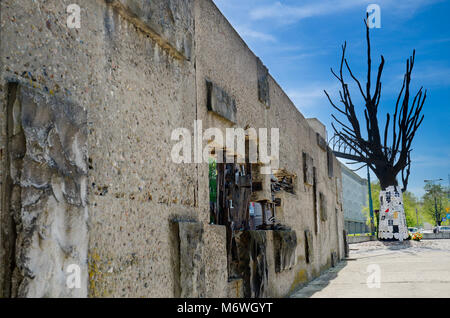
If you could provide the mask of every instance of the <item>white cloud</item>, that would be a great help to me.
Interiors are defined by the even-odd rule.
[[[275,37],[270,34],[262,32],[257,31],[244,26],[236,26],[235,28],[238,33],[239,33],[241,37],[245,39],[250,38],[266,42],[275,42],[277,41]]]
[[[289,97],[292,101],[302,112],[306,109],[325,106],[328,107],[329,103],[324,92],[324,88],[328,92],[334,92],[338,90],[340,85],[336,84],[326,83],[313,83],[315,84],[300,85],[301,88],[295,89],[288,89],[286,92]]]
[[[286,24],[297,22],[303,19],[308,18],[329,15],[352,9],[359,8],[365,9],[368,4],[374,3],[374,0],[326,0],[324,1],[309,1],[301,5],[291,6],[285,5],[278,1],[270,5],[260,6],[255,8],[250,11],[250,18],[253,20],[259,20],[270,19],[277,20],[279,23]],[[443,1],[441,0],[421,0],[409,1],[387,0],[379,0],[375,2],[380,5],[383,15],[383,10],[390,10],[389,14],[401,15],[406,17],[410,17],[421,7]]]
[[[428,64],[426,68],[420,69],[416,73],[412,75],[415,82],[419,83],[427,88],[434,87],[446,87],[450,86],[450,78],[449,76],[450,72],[450,68],[446,66],[431,62],[431,64],[437,64],[432,66]]]
[[[284,5],[277,1],[274,4],[253,9],[250,13],[251,19],[256,20],[271,18],[275,18],[280,20],[284,20],[285,23],[295,22],[305,18],[316,16],[326,15],[346,9],[357,5],[361,6],[361,1],[357,0],[339,0],[341,1],[329,2],[330,1],[320,3],[316,2],[298,6],[290,6]]]
[[[321,56],[329,54],[329,52],[325,50],[318,50],[310,49],[309,52],[311,53],[302,53],[294,54],[289,56],[283,57],[283,60],[288,62],[292,62],[308,58],[314,57]]]
[[[318,100],[323,99],[324,95],[323,89],[319,88],[312,88],[307,89],[302,89],[290,91],[287,92],[287,94],[294,103],[295,104],[299,107],[308,107],[315,106],[318,104]]]
[[[438,87],[446,87],[450,86],[450,77],[447,75],[450,74],[450,68],[445,61],[421,60],[416,57],[416,62],[418,65],[413,69],[412,78],[413,91],[414,93],[422,86],[427,89]],[[389,81],[385,86],[390,92],[393,91],[399,92],[404,76],[404,64],[398,64],[397,69],[402,69],[403,73],[398,73],[389,77],[385,76]]]
[[[431,155],[421,155],[413,156],[412,161],[413,161],[413,165],[417,167],[437,167],[448,168],[450,164],[450,154],[440,153],[441,154]]]

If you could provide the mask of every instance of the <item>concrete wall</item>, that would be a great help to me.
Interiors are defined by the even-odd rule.
[[[64,286],[67,265],[73,260],[64,253],[52,254],[42,242],[58,242],[61,231],[68,240],[67,246],[87,246],[87,255],[77,253],[84,277],[81,290],[68,290],[40,284],[35,292],[21,288],[20,296],[158,297],[170,297],[184,295],[181,264],[192,255],[185,255],[179,241],[185,228],[174,229],[174,221],[201,223],[203,243],[195,245],[195,256],[201,260],[189,284],[190,296],[223,297],[242,296],[242,281],[227,282],[226,267],[225,227],[209,224],[208,164],[174,164],[170,155],[172,149],[171,132],[176,128],[184,127],[193,132],[194,119],[203,120],[203,128],[251,127],[280,128],[280,167],[297,176],[295,194],[283,193],[281,221],[297,232],[296,265],[291,269],[275,274],[272,231],[267,233],[267,254],[269,269],[269,296],[283,296],[300,284],[312,279],[331,265],[331,253],[336,252],[339,258],[343,258],[343,214],[340,199],[341,176],[338,162],[333,157],[334,175],[329,177],[327,171],[327,152],[318,146],[316,134],[272,77],[268,76],[270,108],[258,99],[258,60],[210,0],[157,1],[151,2],[135,0],[105,1],[81,1],[81,29],[69,29],[66,25],[68,0],[44,2],[23,0],[6,0],[1,2],[0,101],[2,105],[0,116],[0,137],[2,169],[2,253],[0,257],[2,264],[10,264],[14,254],[24,249],[13,237],[26,231],[20,226],[25,214],[13,221],[7,212],[17,203],[16,210],[20,212],[31,198],[28,184],[18,181],[17,186],[24,194],[16,203],[9,194],[10,166],[8,111],[8,82],[15,82],[38,95],[55,98],[62,112],[66,104],[76,106],[76,114],[86,112],[85,124],[87,151],[81,156],[87,167],[86,182],[77,188],[88,192],[84,212],[87,235],[74,237],[65,234],[83,229],[75,226],[68,217],[46,220],[36,219],[33,245],[26,254],[27,258],[50,260],[54,267],[49,274],[37,265],[32,276],[26,273],[26,267],[19,267],[16,285],[20,285],[24,277],[37,281],[48,275],[59,278],[53,285]],[[211,80],[236,100],[236,125],[208,111],[206,103],[206,79]],[[317,173],[318,190],[326,196],[327,220],[314,215],[312,187],[304,183],[302,155],[304,151],[313,158]],[[313,256],[310,264],[305,261],[305,229],[313,233]],[[10,296],[11,275],[1,266],[0,280],[3,296]],[[70,216],[70,209],[51,205],[47,208],[36,206],[34,214],[41,215],[45,209]],[[48,181],[45,189],[51,199],[58,188]],[[38,235],[43,228],[50,231],[47,237]],[[158,19],[152,17],[149,12],[158,12]],[[59,221],[58,229],[48,226]],[[34,150],[30,145],[25,152]],[[319,228],[315,234],[315,221]]]
[[[446,233],[443,232],[439,233],[423,233],[423,239],[450,239],[450,233]]]
[[[367,205],[368,192],[367,185],[367,180],[360,177],[354,172],[341,163],[342,177],[343,206],[344,212],[344,219],[348,233],[350,234],[359,233],[364,233],[368,230],[366,224],[366,217],[363,212],[364,207]]]
[[[376,237],[374,236],[348,236],[347,239],[348,243],[351,244],[364,242],[371,241],[375,241],[376,239]]]
[[[173,164],[170,158],[170,130],[194,121],[196,101],[194,62],[176,58],[154,41],[148,33],[139,29],[105,1],[84,1],[80,3],[82,25],[80,29],[68,29],[66,25],[66,7],[74,1],[30,2],[26,1],[1,1],[2,34],[1,51],[2,69],[1,78],[2,110],[6,108],[6,83],[9,79],[30,85],[47,95],[56,95],[73,102],[87,110],[88,139],[90,168],[88,181],[89,221],[89,296],[172,296],[175,288],[171,260],[169,221],[173,216],[197,219],[200,215],[197,208],[197,172],[192,167]],[[2,116],[3,137],[5,122]],[[193,23],[193,11],[189,15]],[[193,32],[192,24],[189,31]]]
[[[326,126],[322,123],[316,118],[307,118],[308,123],[314,131],[318,132],[325,140],[328,140],[327,129],[326,131]]]
[[[198,116],[203,119],[204,129],[211,127],[233,127],[232,123],[225,121],[207,110],[206,103],[205,78],[209,79],[221,87],[236,100],[237,110],[237,127],[255,127],[280,128],[280,167],[298,176],[296,195],[286,193],[282,200],[283,222],[297,232],[298,241],[297,252],[298,262],[295,268],[287,272],[275,273],[271,265],[269,276],[273,296],[281,296],[287,294],[291,288],[314,277],[324,268],[331,265],[330,252],[335,251],[343,256],[341,231],[336,232],[336,221],[340,223],[337,228],[342,229],[342,210],[336,199],[336,179],[340,182],[340,171],[337,159],[333,161],[336,173],[335,177],[328,178],[326,152],[318,147],[316,133],[272,77],[269,78],[270,96],[270,108],[258,100],[258,82],[257,69],[258,59],[251,51],[211,1],[204,0],[196,2],[196,32],[197,66]],[[318,235],[314,235],[314,261],[307,265],[305,261],[304,229],[314,230],[314,221],[312,187],[304,184],[302,156],[303,150],[313,157],[318,173],[319,191],[323,191],[328,196],[328,209],[329,217],[327,222],[318,221],[319,229]],[[208,167],[204,164],[201,168],[199,185],[200,201],[207,202]],[[269,259],[269,264],[273,261]]]

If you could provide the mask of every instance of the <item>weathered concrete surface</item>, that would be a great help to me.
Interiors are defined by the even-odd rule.
[[[179,250],[180,282],[180,298],[195,297],[205,297],[205,264],[202,259],[204,242],[203,241],[203,224],[195,222],[178,222]]]
[[[104,1],[84,1],[81,5],[81,29],[69,29],[66,24],[68,0],[54,1],[2,0],[0,57],[2,65],[0,77],[0,102],[6,110],[8,81],[26,82],[45,95],[71,100],[87,111],[89,159],[87,202],[89,213],[89,268],[83,274],[89,276],[89,297],[173,297],[178,286],[175,265],[176,244],[170,229],[173,217],[191,219],[206,225],[209,221],[208,164],[178,165],[171,161],[171,131],[182,126],[191,130],[194,120],[202,120],[204,129],[215,127],[223,129],[234,127],[233,123],[207,110],[207,77],[236,101],[236,127],[280,128],[280,166],[298,176],[294,194],[284,195],[282,203],[282,219],[299,235],[296,250],[297,263],[289,270],[275,273],[272,233],[267,231],[268,296],[284,296],[294,287],[313,278],[331,265],[331,253],[336,250],[341,258],[344,252],[342,233],[343,222],[340,196],[340,173],[337,161],[333,160],[335,174],[331,179],[327,172],[327,152],[318,147],[316,133],[270,74],[264,72],[263,95],[258,92],[258,59],[210,0],[182,1]],[[202,261],[207,263],[205,271],[207,296],[243,295],[241,283],[229,283],[223,271],[225,234],[223,230],[205,230],[205,247]],[[313,188],[300,180],[303,174],[302,151],[309,154],[317,171],[317,190],[327,196],[328,221],[322,220],[314,214]],[[6,112],[0,112],[0,144],[3,155],[0,159],[3,167],[7,160]],[[305,262],[305,242],[303,235],[305,229],[313,230],[311,262]],[[150,12],[156,12],[158,26],[152,25]],[[264,189],[270,191],[270,178],[266,177]],[[69,193],[68,200],[77,199]],[[189,35],[195,37],[189,45]],[[2,216],[9,212],[2,209]]]
[[[258,97],[261,103],[262,103],[268,107],[270,107],[270,100],[269,79],[268,81],[269,73],[267,68],[258,57],[257,61],[257,65],[258,87]]]
[[[83,275],[89,276],[89,297],[173,297],[176,278],[173,274],[173,249],[171,245],[170,220],[175,216],[195,218],[205,223],[209,220],[208,209],[198,210],[197,166],[173,164],[170,154],[173,144],[170,139],[172,130],[179,127],[191,128],[194,121],[196,100],[194,62],[178,58],[172,52],[165,49],[120,12],[104,0],[79,2],[81,9],[81,29],[68,29],[66,7],[74,1],[46,1],[10,0],[1,2],[1,56],[0,97],[2,109],[6,109],[7,81],[25,82],[45,95],[71,100],[87,111],[89,155],[88,191],[89,227],[89,270],[83,270]],[[0,113],[2,161],[4,165],[6,156],[6,112]],[[192,25],[187,30],[183,27],[178,31],[193,33]],[[192,7],[192,2],[182,2]],[[167,1],[158,1],[163,5]],[[1,169],[2,178],[5,170]]]
[[[87,134],[86,111],[79,106],[53,96],[47,96],[24,85],[10,84],[9,88],[8,101],[8,152],[10,169],[7,173],[7,183],[4,191],[11,192],[11,196],[5,195],[5,203],[14,219],[14,233],[2,237],[3,240],[15,240],[13,259],[6,260],[13,272],[7,285],[8,277],[4,278],[4,294],[8,297],[85,297],[87,293],[88,210],[87,205]],[[76,265],[81,278],[79,286],[68,287],[66,283],[68,279],[67,270],[71,275]]]
[[[319,298],[323,297],[382,298],[417,297],[433,298],[438,297],[450,297],[450,240],[428,240],[419,242],[411,241],[400,243],[396,242],[382,243],[377,241],[360,243],[351,245],[350,260],[341,262],[338,266],[329,270],[303,288],[294,293],[291,297],[301,298],[310,297]],[[371,273],[367,271],[369,266],[373,264],[380,265],[380,288],[369,288],[366,282]]]
[[[236,233],[236,241],[239,258],[238,271],[240,272],[243,279],[243,285],[244,297],[249,298],[261,298],[267,296],[268,280],[267,244],[267,231],[240,231]]]
[[[242,297],[242,280],[238,281],[241,283],[231,284],[228,281],[227,259],[226,242],[226,227],[221,225],[204,225],[204,233],[203,237],[204,241],[203,258],[205,261],[206,297],[216,297],[220,298],[225,297]],[[229,292],[229,288],[234,286],[233,291]]]
[[[291,230],[277,230],[273,232],[274,245],[275,259],[275,271],[278,272],[291,269],[295,265],[297,260],[295,255],[297,244],[297,239],[296,232]]]
[[[376,239],[376,237],[374,236],[353,236],[349,235],[348,237],[347,235],[347,240],[349,244],[359,243],[371,241],[375,241]]]

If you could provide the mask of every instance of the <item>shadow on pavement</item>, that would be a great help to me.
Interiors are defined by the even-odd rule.
[[[347,265],[348,261],[352,261],[355,259],[348,258],[339,262],[335,267],[331,267],[319,276],[312,280],[297,287],[288,297],[291,298],[308,298],[315,294],[315,293],[320,291],[329,285],[330,281],[331,281],[337,277],[339,272]]]
[[[395,241],[381,241],[389,250],[393,250],[406,249],[412,247],[411,241],[409,240],[401,242]]]

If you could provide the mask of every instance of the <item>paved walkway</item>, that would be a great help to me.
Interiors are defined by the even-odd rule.
[[[311,282],[306,286],[294,293],[291,297],[301,298],[314,297],[330,297],[335,298],[342,297],[365,298],[428,297],[450,297],[450,240],[424,240],[420,242],[409,241],[401,243],[395,242],[385,243],[377,242],[370,242],[350,244],[350,257]],[[377,282],[377,275],[379,279],[379,286]],[[368,279],[371,287],[369,288]]]

